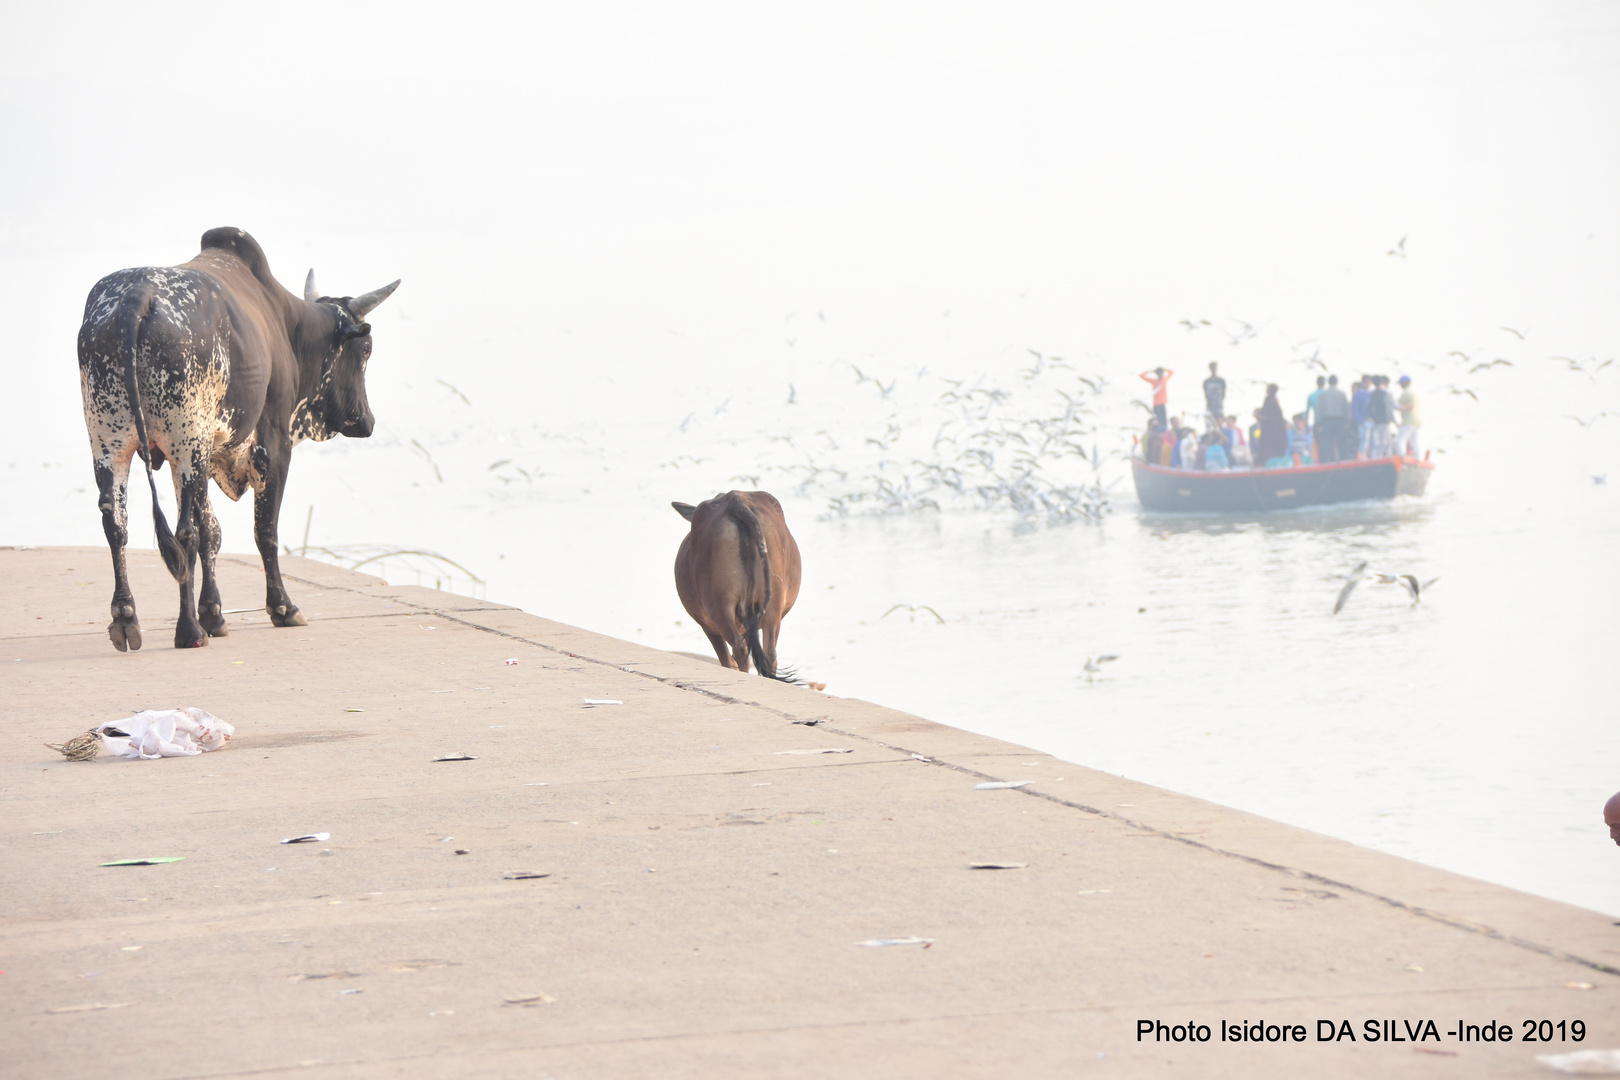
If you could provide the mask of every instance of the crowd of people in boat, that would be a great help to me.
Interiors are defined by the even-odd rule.
[[[1362,375],[1346,395],[1336,375],[1319,376],[1303,410],[1288,418],[1278,398],[1278,384],[1267,384],[1265,398],[1247,426],[1225,412],[1226,382],[1218,373],[1218,363],[1209,363],[1210,375],[1203,383],[1205,406],[1201,431],[1189,424],[1184,416],[1169,418],[1167,385],[1174,372],[1162,367],[1140,374],[1153,388],[1153,416],[1140,444],[1146,462],[1173,468],[1220,471],[1235,468],[1276,468],[1389,457],[1421,458],[1422,403],[1409,375],[1400,375],[1398,397],[1387,375]]]

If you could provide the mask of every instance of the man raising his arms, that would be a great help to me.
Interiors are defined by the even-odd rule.
[[[1153,387],[1153,413],[1161,425],[1167,425],[1167,381],[1175,372],[1159,366],[1152,372],[1144,372],[1139,375]]]

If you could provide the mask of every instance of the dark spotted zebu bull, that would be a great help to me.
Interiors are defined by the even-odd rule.
[[[118,650],[140,649],[142,638],[126,571],[127,487],[133,455],[145,461],[161,555],[181,588],[175,647],[199,646],[227,632],[214,570],[221,533],[207,496],[210,476],[233,501],[250,487],[255,493],[255,537],[266,574],[268,612],[276,626],[304,625],[305,620],[287,594],[279,570],[277,521],[293,445],[303,440],[369,436],[374,424],[363,381],[372,343],[366,315],[393,292],[399,281],[359,297],[321,297],[310,274],[301,300],[277,283],[256,240],[238,228],[218,228],[203,234],[200,255],[181,266],[133,268],[104,277],[89,294],[78,342],[82,391],[105,534],[111,547],[115,576],[109,635]],[[172,533],[159,506],[153,471],[167,461],[171,466],[179,510]],[[201,597],[193,598],[192,581],[200,552],[202,559]]]
[[[766,492],[730,491],[694,506],[676,501],[671,505],[692,525],[678,551],[675,567],[677,592],[685,609],[706,633],[722,665],[747,673],[751,657],[760,675],[789,681],[792,673],[778,672],[776,647],[781,621],[793,606],[800,588],[801,564],[799,549],[788,530],[779,500]]]

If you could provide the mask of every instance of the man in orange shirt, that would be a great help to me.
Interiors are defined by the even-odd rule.
[[[1173,376],[1174,372],[1162,367],[1158,367],[1152,372],[1144,372],[1139,376],[1153,387],[1153,412],[1161,425],[1167,425],[1167,383],[1169,378]]]

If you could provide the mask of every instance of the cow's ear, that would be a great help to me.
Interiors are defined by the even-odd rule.
[[[344,330],[339,339],[339,345],[345,344],[352,339],[369,335],[372,328],[369,323],[362,322]]]
[[[696,508],[695,506],[681,502],[675,501],[671,505],[686,521],[692,521]]]

